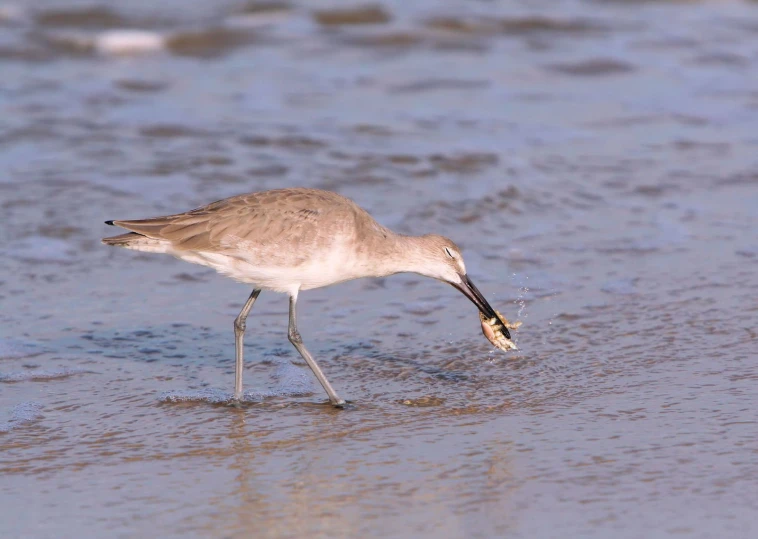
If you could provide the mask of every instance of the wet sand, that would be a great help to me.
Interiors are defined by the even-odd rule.
[[[141,2],[84,7],[55,2],[0,6],[0,421],[0,537],[358,537],[754,537],[758,507],[755,382],[758,378],[758,94],[752,81],[758,58],[758,5],[738,2],[383,3],[339,9],[327,4]],[[298,327],[339,395],[354,403],[347,411],[334,410],[286,337],[287,298],[264,291],[248,320],[244,405],[227,406],[234,382],[233,320],[249,293],[247,287],[173,258],[106,248],[98,240],[112,232],[102,221],[179,212],[232,194],[295,185],[332,189],[354,199],[385,225],[404,233],[449,235],[463,248],[469,273],[496,309],[524,324],[515,334],[518,353],[494,351],[481,334],[476,309],[451,287],[412,275],[358,281],[301,294]]]

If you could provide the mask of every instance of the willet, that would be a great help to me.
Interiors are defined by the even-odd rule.
[[[409,236],[397,234],[379,224],[364,210],[351,200],[332,192],[305,188],[289,188],[240,195],[218,201],[185,213],[140,220],[112,220],[105,223],[128,229],[129,233],[103,239],[102,243],[145,252],[166,253],[186,261],[207,266],[240,282],[252,285],[253,290],[234,322],[236,356],[235,399],[242,399],[243,339],[247,317],[262,289],[289,294],[289,339],[311,369],[329,397],[330,403],[341,408],[346,403],[337,394],[303,343],[296,321],[297,298],[300,291],[331,285],[362,277],[382,277],[403,272],[412,272],[451,284],[469,298],[487,319],[500,318],[468,277],[460,249],[448,238],[437,235]],[[503,334],[510,339],[507,327],[501,327]]]

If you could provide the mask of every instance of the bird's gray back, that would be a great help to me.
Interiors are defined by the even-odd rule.
[[[150,219],[130,221],[115,221],[117,225],[146,236],[171,242],[173,248],[180,251],[213,252],[235,257],[256,258],[271,264],[284,264],[295,266],[331,248],[335,245],[358,244],[372,235],[381,235],[384,229],[366,212],[351,200],[332,192],[305,188],[289,188],[240,195],[217,201],[184,213]]]

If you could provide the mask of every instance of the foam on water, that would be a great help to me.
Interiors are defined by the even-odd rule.
[[[6,433],[18,427],[35,420],[41,417],[42,406],[38,403],[34,402],[24,402],[13,407],[7,415],[7,420],[0,420],[0,433]]]
[[[289,395],[293,396],[309,394],[314,391],[311,374],[308,370],[297,366],[288,361],[280,360],[273,378],[278,382],[276,388],[271,391],[272,396],[284,396]]]
[[[161,402],[173,403],[186,402],[206,402],[214,404],[224,404],[233,402],[233,395],[232,393],[212,388],[205,388],[203,389],[193,390],[189,389],[185,390],[175,390],[163,392],[159,398]]]
[[[83,53],[93,52],[105,56],[124,56],[149,54],[165,50],[167,38],[158,32],[135,29],[113,29],[94,34],[86,33],[79,31],[56,31],[47,35],[48,42],[60,48]]]
[[[150,53],[165,49],[166,40],[163,36],[155,32],[139,30],[132,30],[120,29],[105,32],[95,37],[93,44],[95,50],[102,54],[119,55],[129,55]]]

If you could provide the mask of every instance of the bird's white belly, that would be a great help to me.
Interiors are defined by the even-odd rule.
[[[231,256],[225,254],[199,251],[173,251],[173,255],[185,261],[211,267],[220,273],[243,283],[250,284],[257,288],[292,294],[298,291],[322,287],[356,278],[361,276],[352,260],[340,250],[336,250],[317,258],[312,258],[296,266],[266,264],[244,258]]]

